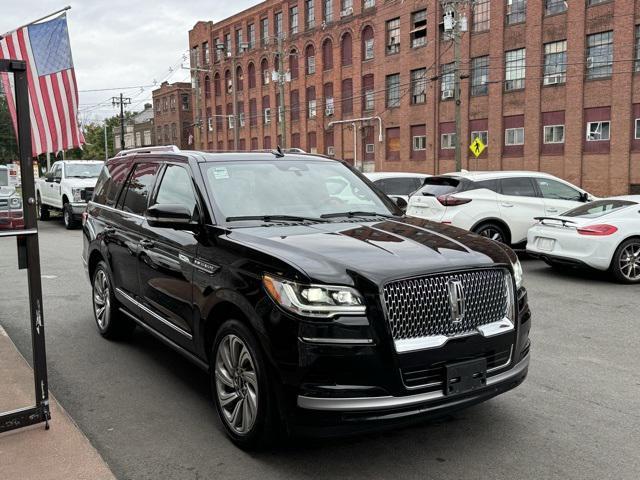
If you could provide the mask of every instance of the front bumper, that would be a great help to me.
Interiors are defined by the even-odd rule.
[[[81,216],[82,214],[85,210],[87,206],[87,202],[71,202],[72,212],[74,216]]]

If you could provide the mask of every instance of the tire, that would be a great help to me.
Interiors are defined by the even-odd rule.
[[[66,230],[71,230],[77,227],[78,223],[74,218],[73,211],[72,207],[70,203],[66,203],[63,207],[63,219]]]
[[[275,412],[275,405],[269,384],[268,369],[260,346],[254,334],[242,323],[236,320],[228,320],[219,329],[214,340],[210,357],[211,365],[210,372],[213,398],[221,421],[230,439],[239,447],[246,450],[253,450],[273,443],[278,437],[279,430],[274,426]]]
[[[40,221],[45,221],[49,220],[50,216],[50,212],[48,206],[42,204],[42,201],[41,196],[38,192],[37,199],[38,217]]]
[[[494,222],[487,222],[482,224],[481,224],[474,228],[473,232],[479,235],[507,245],[509,244],[509,241],[507,233],[502,225]]]
[[[640,283],[640,238],[633,238],[625,241],[620,244],[614,253],[611,265],[610,270],[615,280],[621,283],[632,284]]]
[[[132,333],[135,328],[135,323],[130,319],[124,316],[119,310],[120,305],[115,297],[112,279],[109,269],[104,261],[100,261],[96,267],[92,280],[92,302],[95,322],[101,335],[105,338],[112,340],[127,338]]]

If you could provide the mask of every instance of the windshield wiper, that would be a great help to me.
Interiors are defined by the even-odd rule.
[[[350,211],[346,212],[338,212],[334,213],[322,214],[321,217],[323,219],[341,217],[349,217],[347,218],[358,217],[372,216],[390,218],[393,216],[392,215],[376,212],[358,211]]]
[[[229,222],[249,220],[260,220],[265,222],[278,221],[286,221],[299,222],[303,221],[324,222],[328,222],[322,218],[312,217],[299,216],[287,215],[252,215],[247,216],[237,216],[227,217],[225,221]]]

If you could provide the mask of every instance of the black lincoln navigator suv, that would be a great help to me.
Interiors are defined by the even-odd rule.
[[[159,152],[126,154],[106,162],[83,222],[83,257],[92,286],[92,300],[98,329],[105,338],[120,338],[139,325],[209,373],[217,411],[232,441],[249,448],[281,433],[342,434],[437,415],[489,399],[520,384],[528,373],[530,314],[518,259],[508,247],[460,229],[402,215],[402,211],[358,172],[343,162],[304,154],[250,153]]]

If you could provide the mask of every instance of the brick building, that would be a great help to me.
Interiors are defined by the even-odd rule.
[[[188,34],[197,81],[195,118],[202,120],[195,134],[197,149],[233,149],[233,120],[224,117],[232,115],[232,56],[236,56],[240,149],[272,148],[278,144],[278,87],[270,75],[276,63],[277,35],[284,35],[284,68],[292,73],[284,94],[288,145],[353,161],[355,152],[359,167],[364,159],[364,169],[445,172],[455,170],[454,159],[453,42],[446,36],[439,0],[268,0],[220,22],[198,22]],[[475,0],[467,7],[468,31],[462,38],[461,88],[463,167],[470,169],[522,169],[547,171],[573,182],[598,195],[621,194],[640,189],[640,85],[638,44],[640,36],[640,0],[540,0]],[[476,160],[467,148],[473,136],[481,136],[489,148]],[[362,117],[381,117],[375,120],[329,127],[329,122]],[[222,43],[230,55],[217,54],[215,44]],[[250,43],[247,52],[240,49],[243,42]],[[379,142],[379,122],[383,135]]]
[[[124,137],[126,149],[139,147],[143,147],[155,145],[154,113],[152,105],[147,103],[142,111],[134,114],[126,120]],[[120,128],[114,129],[114,152],[120,152]]]
[[[178,82],[171,84],[165,81],[160,87],[152,92],[153,102],[154,122],[156,130],[155,137],[156,145],[175,145],[182,149],[193,149],[193,126],[192,89],[190,83]]]

